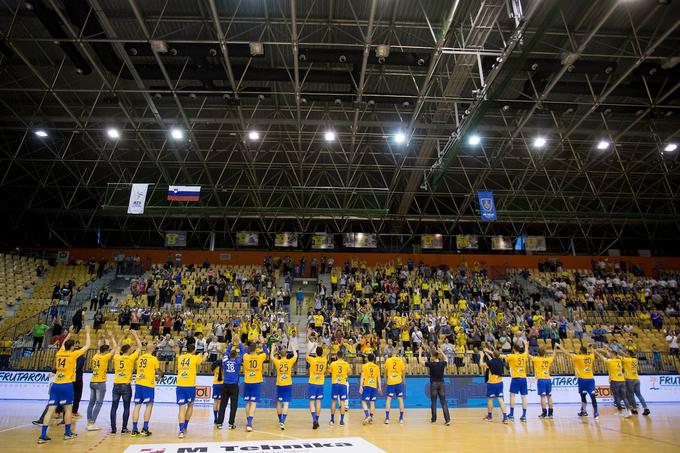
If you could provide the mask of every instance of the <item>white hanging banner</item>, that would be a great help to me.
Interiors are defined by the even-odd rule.
[[[128,209],[127,214],[143,214],[144,212],[145,202],[147,194],[149,184],[143,183],[145,184],[132,184],[130,196]]]

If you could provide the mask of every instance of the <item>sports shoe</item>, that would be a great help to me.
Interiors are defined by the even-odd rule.
[[[246,426],[246,431],[248,432],[252,432],[253,430],[252,426]]]
[[[130,433],[130,432],[128,428],[124,428],[122,429],[121,430],[121,434],[126,434]]]
[[[546,419],[548,417],[547,414],[543,414],[543,413],[539,415],[538,418],[541,419]]]
[[[445,426],[449,426],[451,425],[451,421],[450,420],[445,422]]]
[[[64,440],[68,440],[75,439],[78,435],[75,433],[71,433],[69,434],[65,434],[64,436]]]
[[[339,426],[345,426],[345,422],[344,421],[340,421]]]
[[[645,416],[649,416],[651,412],[648,408],[645,408],[642,415]]]
[[[43,422],[39,420],[34,420],[36,421],[32,421],[32,424],[36,426],[39,426],[43,424]]]
[[[553,414],[549,414],[548,417],[549,419],[553,419]]]
[[[222,429],[222,424],[216,424],[215,427],[217,429]]]
[[[594,419],[597,420],[599,419],[599,415],[598,412],[595,412],[594,415]]]
[[[526,420],[526,416],[521,416],[520,419],[521,422],[526,422],[527,418]]]
[[[233,424],[229,424],[229,425],[228,429],[231,430],[237,429],[235,428],[237,427]]]
[[[112,428],[110,432],[112,434],[116,434],[117,432],[116,428]]]
[[[374,423],[374,419],[371,415],[369,418],[369,424],[373,424]]]
[[[81,418],[82,416],[78,413],[72,413],[72,417],[77,418]]]
[[[279,424],[281,430],[285,430],[286,429],[285,427],[285,423],[281,422]]]
[[[313,428],[314,430],[318,429],[320,425],[319,424],[317,421],[314,421],[313,424]]]
[[[390,420],[389,419],[385,419],[384,424],[390,424]]]
[[[503,424],[507,424],[509,423],[509,419],[508,417],[504,417],[502,422]]]
[[[44,437],[40,436],[38,440],[38,444],[42,444],[47,442],[51,440],[52,439],[48,437]]]
[[[514,415],[508,415],[507,419],[510,421],[514,421]]]
[[[629,412],[631,411],[626,410],[624,414],[624,418],[631,418],[632,416],[633,415]]]
[[[493,418],[488,416],[488,415],[484,417],[483,420],[485,421],[492,422],[493,420]]]
[[[365,417],[363,421],[362,420],[362,425],[367,425],[370,421],[370,417]]]
[[[632,409],[631,412],[634,415],[638,415],[638,410],[636,409]]]
[[[578,416],[581,417],[587,417],[588,415],[589,414],[585,411],[580,411],[579,413],[578,411]]]
[[[183,439],[185,436],[185,432],[183,431],[179,431],[178,436],[178,438]]]
[[[140,432],[140,436],[143,437],[148,437],[152,435],[152,434],[148,429],[144,429]]]
[[[86,431],[99,431],[101,428],[94,424],[88,424],[86,429],[88,430]]]
[[[131,437],[136,437],[140,435],[139,431],[133,430],[131,433]]]
[[[400,419],[399,422],[399,424],[404,424],[404,419]]]
[[[334,426],[334,421],[332,420],[329,421],[329,426]]]

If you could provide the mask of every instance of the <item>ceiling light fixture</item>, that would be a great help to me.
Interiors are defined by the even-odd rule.
[[[395,143],[400,144],[404,143],[406,140],[406,135],[402,132],[397,132],[394,137],[394,139]]]
[[[480,144],[481,143],[481,139],[479,135],[473,134],[475,135],[471,135],[468,140],[469,145],[475,146]]]
[[[112,139],[119,139],[120,137],[120,132],[115,128],[108,128],[106,132],[107,136]]]
[[[541,148],[545,146],[547,142],[547,141],[544,137],[538,136],[540,137],[536,137],[533,142],[533,146],[536,148]]]
[[[597,147],[598,150],[605,150],[609,148],[610,144],[610,142],[606,140],[602,140],[598,142]]]
[[[48,133],[44,130],[40,129],[34,132],[36,136],[43,138],[44,138],[48,137]]]
[[[324,137],[327,142],[330,142],[335,141],[336,137],[336,135],[334,131],[330,130],[328,131],[326,131]]]
[[[171,136],[174,140],[182,140],[184,137],[184,133],[181,129],[177,128],[173,128],[170,132]]]
[[[249,139],[255,141],[255,140],[259,140],[260,136],[259,132],[255,131],[250,131],[248,135]]]
[[[666,145],[664,149],[665,152],[675,152],[678,146],[676,143],[670,143]]]

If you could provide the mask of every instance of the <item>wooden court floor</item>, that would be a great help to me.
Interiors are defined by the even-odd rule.
[[[555,418],[551,421],[537,420],[538,408],[529,407],[529,420],[525,423],[516,421],[504,426],[498,419],[491,423],[483,421],[485,409],[457,409],[452,411],[453,425],[445,427],[442,420],[433,425],[429,420],[429,411],[421,409],[407,411],[405,424],[383,425],[384,412],[379,413],[375,425],[361,426],[362,412],[355,410],[346,419],[347,426],[328,426],[329,412],[324,408],[321,419],[321,429],[313,431],[309,413],[301,409],[290,410],[286,431],[279,430],[275,411],[268,409],[257,410],[253,433],[244,432],[244,412],[239,408],[237,431],[215,430],[212,423],[212,413],[210,408],[197,408],[184,441],[177,440],[176,406],[165,404],[155,406],[151,422],[152,438],[132,438],[128,435],[111,435],[105,429],[108,425],[108,403],[102,409],[99,420],[102,431],[86,432],[84,419],[80,419],[76,424],[77,439],[66,441],[62,440],[63,426],[50,427],[51,442],[41,445],[36,443],[40,430],[30,423],[42,412],[43,404],[36,402],[1,401],[0,406],[0,450],[9,453],[25,453],[35,451],[48,451],[52,453],[99,452],[122,452],[131,444],[155,444],[185,442],[215,442],[219,441],[307,439],[341,437],[361,437],[388,452],[424,453],[434,451],[448,452],[505,451],[568,453],[591,451],[605,452],[609,451],[630,452],[650,451],[680,453],[680,405],[651,405],[651,417],[638,416],[631,419],[625,419],[616,415],[612,407],[602,407],[599,421],[581,419],[576,416],[577,405],[557,405]]]

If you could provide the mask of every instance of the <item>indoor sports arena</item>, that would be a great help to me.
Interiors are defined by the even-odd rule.
[[[663,453],[680,451],[680,149],[680,0],[1,0],[0,5],[0,206],[5,220],[0,223],[0,444],[6,453],[131,453],[320,452],[509,451],[566,453],[610,450]]]

